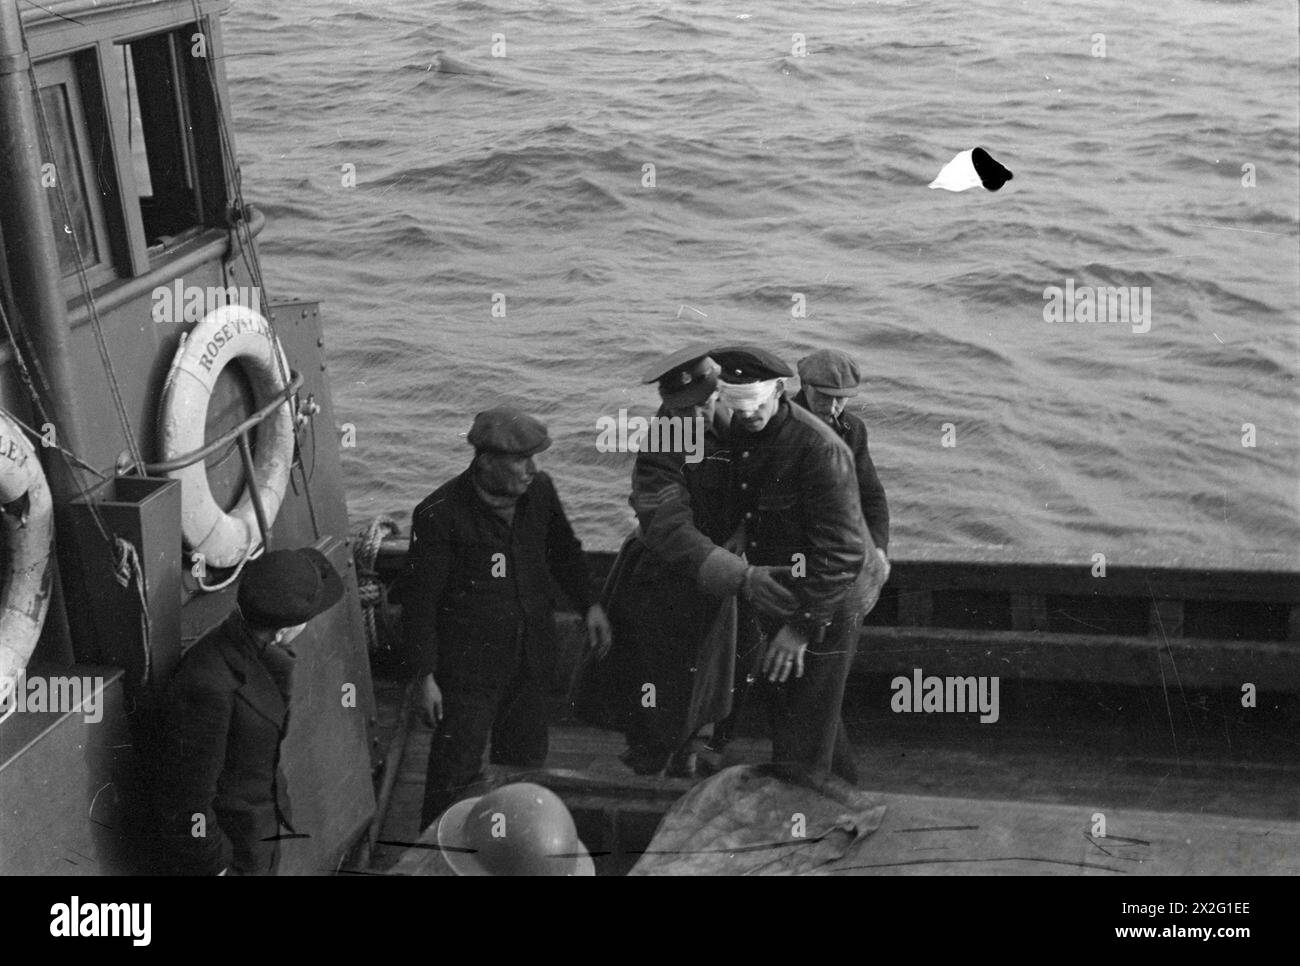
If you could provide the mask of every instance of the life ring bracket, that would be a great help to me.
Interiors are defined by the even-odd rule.
[[[212,454],[236,441],[247,478],[253,480],[255,468],[248,434],[272,416],[281,406],[289,403],[304,384],[303,375],[292,370],[289,384],[277,394],[276,398],[239,424],[203,446],[169,460],[143,464],[143,471],[145,476],[160,476],[184,469],[205,459]],[[263,545],[267,543],[270,533],[270,527],[266,511],[256,486],[248,488]]]
[[[273,415],[280,406],[288,402],[303,387],[304,379],[300,373],[292,371],[289,385],[277,394],[275,399],[239,424],[208,444],[169,460],[143,464],[144,475],[154,476],[164,475],[187,467],[204,459],[241,438],[247,441],[247,434]]]

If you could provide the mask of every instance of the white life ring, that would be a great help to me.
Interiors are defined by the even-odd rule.
[[[7,575],[0,601],[0,708],[9,707],[9,699],[37,643],[47,614],[53,576],[52,562],[54,533],[51,494],[36,451],[22,431],[6,413],[0,410],[0,504],[8,505],[26,495],[28,499],[24,514],[3,513]]]
[[[226,305],[207,314],[181,342],[165,385],[160,424],[160,444],[163,462],[203,447],[208,404],[220,372],[238,358],[251,382],[257,409],[267,405],[286,388],[287,363],[265,317],[241,305]],[[237,567],[262,541],[248,488],[230,514],[222,511],[214,500],[203,460],[189,466],[168,474],[182,483],[182,532],[186,546],[195,554],[202,554],[207,566]],[[294,447],[293,421],[288,404],[280,407],[258,427],[254,466],[254,479],[269,527],[280,509],[289,477]]]

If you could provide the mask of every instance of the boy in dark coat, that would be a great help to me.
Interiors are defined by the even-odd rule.
[[[170,683],[165,704],[159,792],[164,839],[169,853],[168,872],[195,875],[275,875],[279,855],[278,840],[282,829],[292,832],[279,762],[281,741],[287,733],[294,653],[287,647],[311,618],[331,608],[343,595],[343,580],[322,553],[308,549],[271,551],[245,565],[237,596],[237,610],[185,653]]]

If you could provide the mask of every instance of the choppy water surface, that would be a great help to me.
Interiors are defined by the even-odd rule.
[[[271,216],[261,244],[271,297],[310,296],[324,301],[338,420],[356,424],[356,448],[344,452],[353,518],[408,511],[428,490],[465,466],[471,414],[506,400],[544,417],[557,443],[543,456],[588,547],[615,548],[631,520],[626,502],[631,456],[596,452],[596,418],[656,403],[637,378],[649,357],[698,339],[763,341],[792,360],[817,346],[841,347],[861,360],[867,386],[857,400],[893,510],[896,554],[917,543],[1002,544],[1026,550],[1213,552],[1296,547],[1300,426],[1295,378],[1300,303],[1296,5],[1289,3],[958,2],[856,3],[479,2],[243,0],[226,19],[227,64],[246,193]],[[1151,327],[1045,323],[1043,289],[1070,280],[1077,286],[1150,287]],[[1016,173],[1003,191],[953,194],[925,187],[955,152],[979,143]],[[807,317],[792,317],[792,293],[806,296]],[[955,425],[956,447],[942,447],[943,423]],[[1257,446],[1242,447],[1243,423],[1254,424]],[[505,294],[506,318],[491,315],[496,292]],[[493,34],[505,34],[505,57],[492,56]],[[643,164],[655,165],[655,188],[643,187]],[[792,54],[793,34],[805,36],[807,57]],[[344,165],[355,165],[356,187],[343,186]]]

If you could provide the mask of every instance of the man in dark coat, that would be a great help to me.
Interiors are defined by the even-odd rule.
[[[700,768],[693,739],[703,726],[722,720],[730,710],[735,652],[738,594],[774,615],[791,611],[796,599],[764,568],[753,567],[723,546],[732,534],[727,507],[729,459],[724,443],[726,416],[715,408],[718,366],[707,356],[708,346],[694,345],[653,362],[642,382],[657,382],[662,405],[650,424],[652,429],[635,460],[630,500],[639,526],[626,540],[612,568],[605,592],[616,641],[604,677],[629,745],[623,760],[637,773],[694,776]]]
[[[847,400],[857,394],[861,378],[858,366],[846,353],[825,348],[800,359],[797,366],[802,389],[792,400],[822,418],[847,444],[854,456],[861,506],[873,543],[881,555],[888,552],[890,516],[886,495],[869,453],[867,428],[862,418],[846,410]]]
[[[333,606],[343,594],[343,580],[322,553],[306,548],[268,552],[245,566],[237,594],[237,610],[185,653],[170,683],[166,700],[159,791],[164,841],[169,847],[168,871],[197,875],[268,875],[276,872],[282,829],[292,833],[283,778],[279,770],[280,745],[287,731],[294,655],[288,646],[310,619]]]
[[[405,640],[418,653],[420,702],[427,723],[435,728],[430,750],[421,828],[429,826],[451,803],[473,793],[490,739],[492,763],[540,768],[548,754],[548,720],[558,687],[554,581],[585,617],[591,646],[602,653],[609,648],[610,630],[602,606],[591,601],[590,577],[580,542],[573,533],[550,477],[537,469],[533,457],[551,444],[542,423],[515,409],[503,407],[478,413],[467,438],[476,451],[468,469],[430,494],[414,511],[403,601]]]
[[[801,387],[793,402],[804,407],[825,421],[848,446],[854,457],[861,507],[871,537],[884,568],[884,580],[888,579],[890,568],[887,557],[890,518],[886,495],[869,453],[867,429],[864,420],[846,409],[847,399],[857,394],[861,379],[859,367],[847,354],[838,350],[824,349],[803,357],[797,364]],[[854,785],[857,781],[857,769],[847,731],[841,719],[837,734],[834,772]]]
[[[823,421],[784,398],[784,380],[794,374],[782,360],[758,346],[733,346],[716,350],[712,355],[721,367],[721,400],[732,412],[729,443],[732,454],[731,495],[735,522],[744,526],[743,548],[750,563],[785,568],[799,605],[789,618],[760,618],[766,642],[759,665],[772,717],[773,761],[799,767],[816,780],[832,772],[845,681],[858,643],[862,618],[877,599],[884,572],[862,516],[852,453]]]

